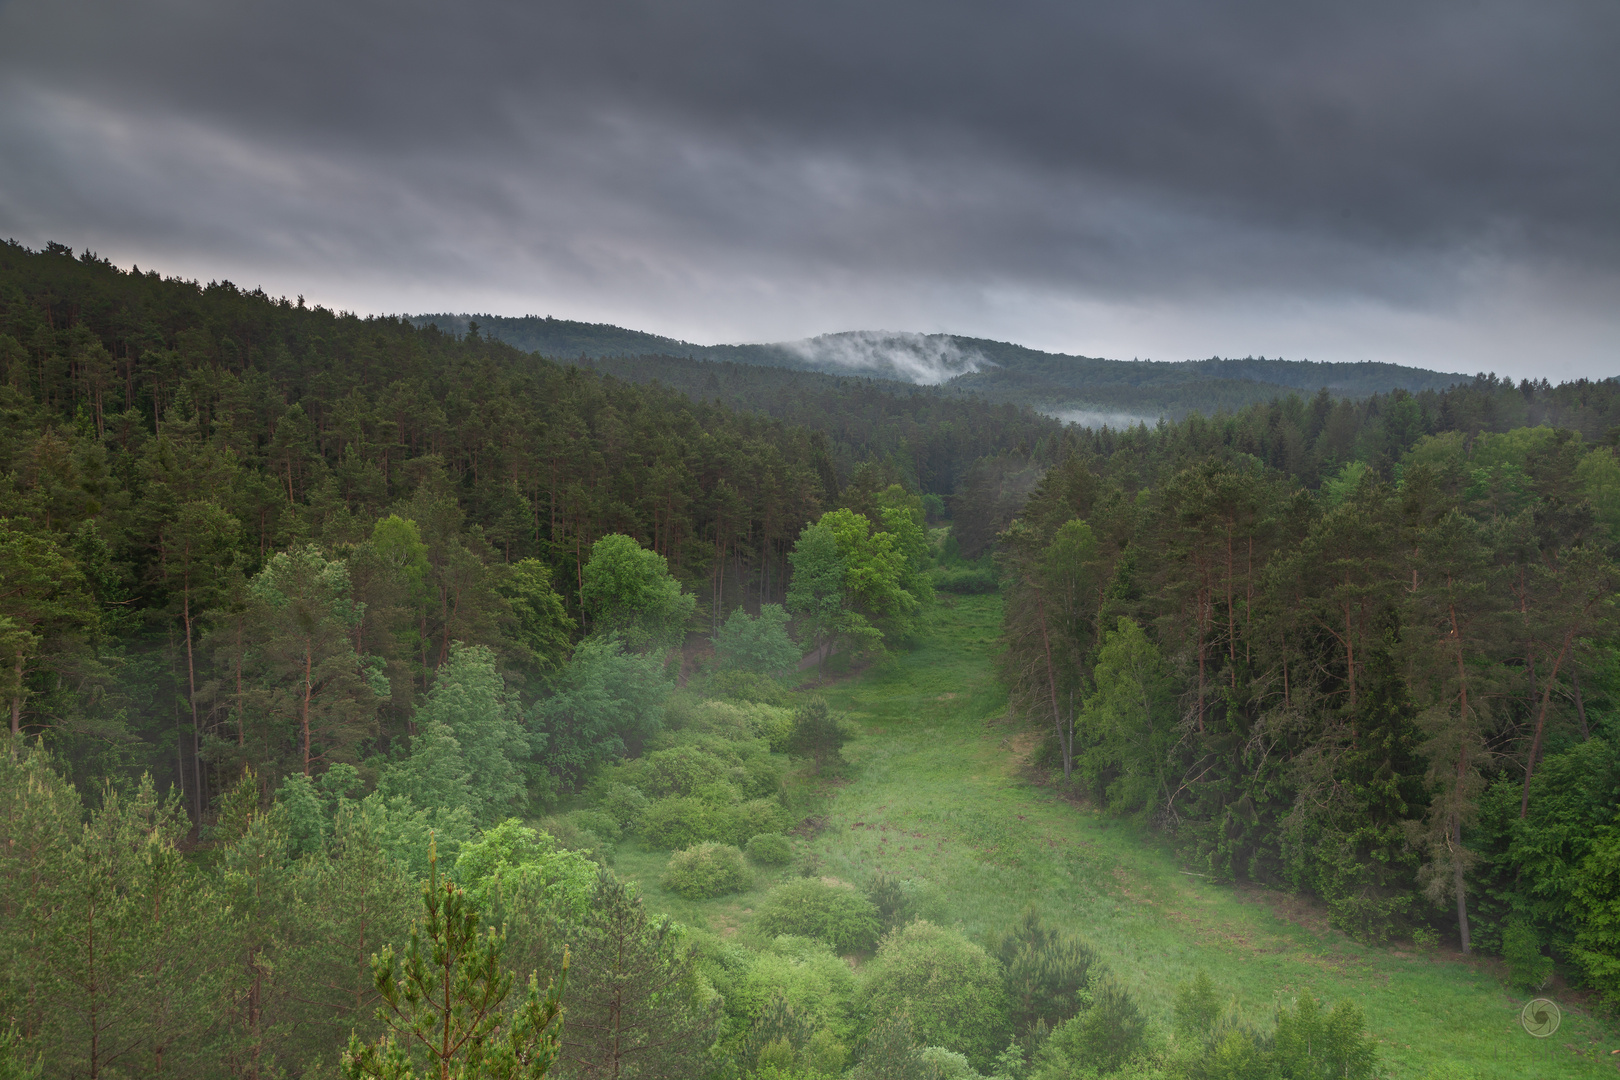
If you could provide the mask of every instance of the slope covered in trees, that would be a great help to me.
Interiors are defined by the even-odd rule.
[[[779,367],[654,355],[578,359],[579,366],[638,383],[659,383],[697,400],[722,403],[738,410],[757,412],[824,433],[838,476],[849,478],[862,463],[877,462],[911,489],[943,498],[951,496],[975,461],[987,455],[1040,448],[1058,438],[1063,424],[1024,405],[989,402],[976,396],[902,382],[793,370]]]
[[[1507,957],[1515,981],[1539,988],[1556,969],[1611,997],[1616,985],[1615,547],[1620,520],[1617,385],[1472,384],[1359,399],[1289,396],[1229,414],[1124,430],[1061,430],[1022,409],[820,375],[691,365],[683,379],[735,374],[742,390],[654,385],[656,361],[622,360],[624,377],[393,319],[361,319],[243,290],[122,271],[95,257],[6,246],[0,254],[0,678],[12,734],[0,770],[0,1069],[51,1075],[370,1076],[464,1067],[468,1075],[1065,1080],[1094,1073],[1245,1076],[1372,1075],[1373,1048],[1352,1005],[1319,1014],[1309,993],[1234,1028],[1195,981],[1171,1012],[1068,928],[1002,912],[968,932],[928,917],[927,884],[860,869],[826,882],[812,839],[851,768],[843,749],[861,733],[796,680],[907,649],[936,630],[942,590],[1004,592],[962,603],[1004,612],[1003,689],[979,679],[960,718],[977,741],[1003,701],[1047,739],[1043,760],[1098,806],[1165,831],[1202,873],[1299,888],[1361,938],[1460,936]],[[654,864],[661,895],[692,904],[762,893],[739,939],[670,921],[625,879]],[[981,800],[951,826],[970,874],[995,874],[998,826]],[[912,701],[892,718],[952,754]],[[921,701],[955,701],[940,667]],[[1019,831],[1020,866],[1048,850]],[[983,626],[960,643],[994,650]]]
[[[592,544],[609,533],[635,537],[698,595],[708,618],[785,595],[789,551],[800,525],[828,505],[839,486],[823,438],[807,429],[543,361],[472,334],[460,340],[390,319],[359,319],[218,283],[205,287],[114,267],[58,248],[36,254],[11,244],[0,250],[0,517],[5,518],[5,698],[13,731],[50,734],[60,752],[89,778],[126,767],[151,768],[162,786],[180,782],[195,816],[221,788],[211,769],[234,775],[245,756],[269,778],[293,762],[301,773],[404,738],[414,696],[428,693],[457,642],[488,648],[526,687],[565,656],[574,626],[595,616],[580,604]],[[291,716],[299,717],[299,744],[273,765],[255,748],[252,716]]]
[[[1614,835],[1620,616],[1620,462],[1615,453],[1615,383],[1551,386],[1483,380],[1439,395],[1393,395],[1361,403],[1288,400],[1221,419],[1086,438],[1044,475],[997,546],[1008,585],[1003,675],[1021,712],[1048,730],[1050,762],[1114,812],[1157,823],[1209,873],[1306,889],[1326,902],[1337,924],[1370,940],[1435,931],[1506,954],[1528,984],[1542,981],[1544,949],[1613,994],[1609,849]]]

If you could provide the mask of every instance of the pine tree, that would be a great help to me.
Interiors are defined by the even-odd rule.
[[[603,869],[595,885],[584,922],[570,933],[568,940],[575,967],[569,994],[568,1028],[562,1051],[575,1073],[590,1080],[635,1076],[640,1080],[679,1080],[697,1074],[715,1018],[714,1009],[700,1001],[693,954],[669,918],[651,919],[634,889]]]
[[[477,909],[454,882],[440,878],[434,858],[423,891],[423,913],[414,926],[403,957],[387,945],[372,961],[373,980],[382,1003],[377,1013],[389,1032],[369,1045],[352,1035],[342,1065],[345,1080],[538,1080],[549,1073],[558,1053],[561,1029],[561,998],[570,965],[567,954],[542,997],[537,974],[530,973],[526,993],[513,1009],[505,1007],[515,976],[503,966],[504,933],[482,927]]]

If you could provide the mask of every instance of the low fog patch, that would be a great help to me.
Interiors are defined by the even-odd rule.
[[[976,350],[962,348],[952,336],[943,334],[927,335],[907,332],[858,331],[820,336],[780,346],[805,361],[824,370],[859,372],[918,384],[935,385],[960,375],[996,366]]]
[[[1065,423],[1093,429],[1108,428],[1119,430],[1143,424],[1153,428],[1161,417],[1133,413],[1080,407],[1076,408],[1043,408],[1038,411]]]

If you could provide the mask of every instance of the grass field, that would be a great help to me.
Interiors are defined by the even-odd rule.
[[[1005,927],[1031,902],[1050,920],[1088,938],[1161,1023],[1169,1025],[1172,989],[1203,967],[1252,1021],[1268,1027],[1276,1005],[1306,990],[1330,1003],[1347,997],[1359,1001],[1382,1048],[1382,1072],[1395,1078],[1420,1077],[1447,1061],[1484,1080],[1614,1075],[1620,1030],[1568,1003],[1557,1035],[1541,1041],[1526,1035],[1516,1019],[1524,1000],[1506,989],[1489,962],[1358,945],[1323,924],[1309,906],[1286,896],[1214,885],[1185,873],[1170,849],[1151,834],[1076,806],[1026,777],[1027,735],[1002,721],[1006,700],[994,681],[989,660],[999,625],[999,599],[989,596],[956,599],[930,613],[926,634],[915,648],[824,691],[830,703],[858,722],[863,734],[846,748],[849,779],[828,791],[826,828],[811,842],[826,874],[861,883],[880,869],[926,882],[922,901],[929,916],[976,936]],[[667,855],[626,844],[616,869],[642,882],[651,903],[687,922],[729,935],[744,927],[768,880],[752,893],[701,903],[683,901],[657,886]]]

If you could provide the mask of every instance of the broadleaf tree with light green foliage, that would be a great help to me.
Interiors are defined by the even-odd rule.
[[[614,533],[593,543],[590,558],[583,570],[581,601],[588,615],[591,634],[598,636],[616,636],[632,651],[660,651],[679,645],[694,611],[697,598],[682,591],[679,583],[670,575],[666,558],[643,548],[631,537]]]

